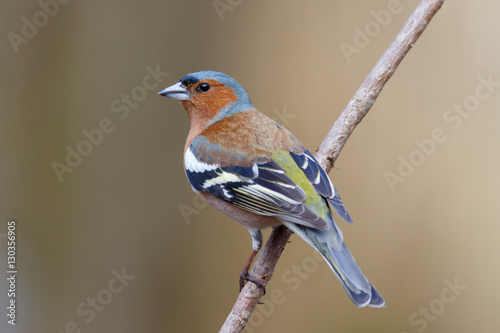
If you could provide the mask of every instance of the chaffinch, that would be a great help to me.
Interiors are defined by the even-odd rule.
[[[353,223],[340,197],[325,172],[310,152],[286,129],[255,109],[243,87],[228,75],[213,71],[203,71],[186,75],[175,84],[163,90],[158,94],[180,101],[189,116],[191,124],[184,151],[185,172],[193,190],[198,193],[209,203],[247,228],[252,237],[253,252],[245,267],[246,272],[262,244],[262,229],[283,224],[303,239],[321,254],[340,281],[354,304],[359,307],[367,306],[382,307],[385,303],[382,297],[364,275],[343,241],[342,233],[333,219],[330,207],[345,221]],[[259,283],[250,277],[244,276],[248,280]]]

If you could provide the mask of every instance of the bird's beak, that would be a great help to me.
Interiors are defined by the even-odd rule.
[[[182,82],[178,82],[178,83],[166,88],[158,93],[160,95],[170,98],[178,100],[189,100],[191,96],[191,95],[187,89],[180,83]]]

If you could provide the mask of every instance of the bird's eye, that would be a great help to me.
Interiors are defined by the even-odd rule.
[[[210,84],[206,83],[201,83],[198,88],[202,92],[206,92],[211,88]]]

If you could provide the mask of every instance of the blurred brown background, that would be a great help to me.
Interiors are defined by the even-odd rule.
[[[115,3],[71,1],[57,6],[50,0],[23,2],[1,1],[0,130],[0,270],[0,332],[217,332],[236,299],[238,275],[251,249],[251,239],[244,227],[197,201],[183,173],[182,154],[189,123],[182,106],[155,94],[189,72],[211,69],[229,73],[247,89],[256,107],[290,129],[311,151],[315,150],[353,94],[417,5],[417,1],[402,0],[397,7],[389,0],[362,2],[332,1],[123,1]],[[251,320],[246,332],[449,332],[494,331],[498,328],[499,264],[498,192],[500,160],[498,152],[500,87],[498,1],[447,1],[400,67],[344,149],[330,175],[355,221],[354,227],[338,221],[348,245],[363,270],[386,299],[386,309],[356,309],[326,264],[315,259],[312,249],[295,236],[285,251],[266,295]],[[17,326],[7,325],[6,239],[7,221],[17,221]],[[66,163],[67,146],[88,156],[70,158],[73,168]],[[53,162],[67,167],[58,180]],[[440,142],[429,143],[436,128]],[[109,132],[100,135],[93,130],[101,126]],[[82,131],[94,134],[92,145]],[[191,215],[184,219],[181,209]]]

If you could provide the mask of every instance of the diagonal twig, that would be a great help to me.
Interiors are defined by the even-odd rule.
[[[422,0],[419,4],[395,39],[379,60],[348,104],[329,132],[316,153],[315,157],[326,172],[330,171],[347,140],[355,128],[371,108],[385,84],[393,74],[402,60],[423,32],[435,14],[443,4],[444,0]],[[283,226],[279,226],[273,230],[267,242],[261,251],[250,273],[251,275],[261,277],[266,286],[272,276],[276,265],[282,252],[292,233],[289,229]],[[228,316],[219,333],[236,333],[242,331],[263,294],[263,290],[252,283],[247,283],[241,291],[232,310]]]

